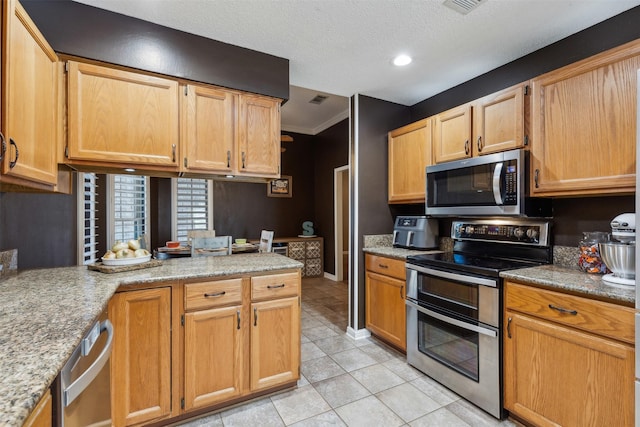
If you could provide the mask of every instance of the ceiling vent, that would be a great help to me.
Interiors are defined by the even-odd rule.
[[[464,15],[468,14],[470,12],[486,1],[487,0],[446,0],[443,4],[448,7]]]
[[[319,104],[318,105],[325,101],[328,97],[329,96],[319,95],[319,94],[309,101],[309,103],[315,104]]]

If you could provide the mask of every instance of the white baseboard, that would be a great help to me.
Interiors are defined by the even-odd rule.
[[[337,278],[335,274],[327,273],[329,272],[324,272],[324,278],[334,281],[337,281]]]
[[[349,337],[355,340],[358,340],[367,338],[371,336],[371,335],[370,331],[365,328],[357,330],[354,329],[350,326],[349,326],[346,333]]]

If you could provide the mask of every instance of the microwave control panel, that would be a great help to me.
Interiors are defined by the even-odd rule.
[[[515,161],[506,162],[506,167],[504,181],[505,194],[504,195],[504,204],[509,205],[516,205],[518,201],[518,173],[516,163]]]
[[[500,242],[519,244],[537,245],[544,246],[548,245],[549,223],[545,222],[491,221],[474,221],[453,221],[451,238],[461,240],[470,240]]]

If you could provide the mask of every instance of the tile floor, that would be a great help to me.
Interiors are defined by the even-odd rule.
[[[416,426],[458,427],[479,426],[516,426],[513,422],[497,420],[408,365],[404,356],[373,338],[355,341],[346,336],[348,295],[347,283],[311,277],[302,281],[302,339],[301,343],[302,375],[297,389],[257,400],[218,413],[180,424],[184,427],[221,426]]]

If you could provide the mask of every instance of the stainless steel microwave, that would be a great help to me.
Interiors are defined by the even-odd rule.
[[[426,214],[430,216],[508,216],[551,217],[551,200],[544,198],[532,198],[528,196],[529,177],[528,151],[519,149],[489,155],[432,165],[426,168]]]

